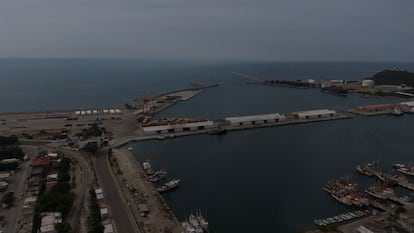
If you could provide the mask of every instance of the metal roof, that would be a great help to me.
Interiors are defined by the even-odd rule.
[[[294,113],[300,117],[312,116],[323,115],[336,114],[336,111],[334,110],[325,109],[322,109],[318,110],[313,110],[297,112]]]
[[[144,132],[159,131],[160,129],[160,131],[172,129],[186,128],[204,126],[212,126],[215,124],[211,121],[201,121],[203,122],[198,122],[179,124],[171,124],[155,126],[151,126],[143,127]]]
[[[148,212],[149,210],[146,204],[142,203],[138,204],[139,211],[142,212]]]
[[[284,119],[285,117],[285,116],[278,113],[272,113],[272,114],[254,115],[247,116],[231,117],[225,118],[225,120],[235,123],[241,122],[256,121],[263,120],[280,119]]]

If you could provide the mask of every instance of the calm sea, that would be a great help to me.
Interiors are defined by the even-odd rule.
[[[407,115],[402,117],[383,116],[373,117],[356,117],[346,120],[231,132],[224,135],[203,135],[132,144],[135,154],[140,163],[148,156],[153,156],[152,162],[154,167],[167,169],[171,178],[180,178],[182,182],[180,188],[164,196],[179,218],[183,219],[192,211],[199,209],[206,211],[213,233],[232,232],[295,232],[310,227],[314,218],[328,217],[351,210],[333,200],[321,187],[329,180],[350,174],[363,188],[375,181],[355,173],[354,169],[357,164],[378,159],[384,169],[391,170],[390,164],[397,162],[407,163],[412,160],[412,139],[414,135],[414,116]],[[190,82],[215,82],[222,86],[211,89],[189,101],[180,103],[160,114],[166,117],[216,118],[248,114],[281,113],[308,109],[329,108],[340,110],[357,105],[404,101],[398,98],[367,98],[354,94],[343,97],[326,94],[314,89],[297,89],[247,85],[244,79],[231,74],[232,70],[242,72],[264,79],[362,79],[386,68],[396,67],[413,71],[414,64],[374,63],[227,63],[149,62],[130,60],[18,59],[0,59],[0,112],[28,111],[93,107],[105,107],[124,104],[143,95],[153,95],[176,89],[186,88]]]

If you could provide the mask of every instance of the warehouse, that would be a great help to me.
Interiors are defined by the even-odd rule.
[[[150,126],[145,126],[144,125],[143,130],[146,135],[158,134],[169,133],[173,133],[190,131],[194,131],[208,129],[214,128],[217,126],[211,121],[198,121],[200,122],[195,122],[180,124],[169,124]]]
[[[233,126],[254,125],[269,123],[273,123],[283,121],[286,119],[285,115],[282,115],[278,113],[272,113],[274,114],[255,115],[245,116],[235,117],[231,117],[225,118],[225,120],[230,123],[229,124]]]
[[[319,110],[313,110],[297,112],[293,113],[293,115],[297,118],[302,120],[305,119],[316,119],[321,118],[332,117],[336,115],[336,111],[332,110],[325,109],[321,109]]]
[[[358,105],[358,110],[366,112],[376,112],[391,111],[395,108],[396,108],[400,106],[397,104],[379,104],[375,105],[359,106]]]

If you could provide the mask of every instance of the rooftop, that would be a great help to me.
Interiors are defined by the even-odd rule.
[[[50,160],[50,158],[48,157],[41,157],[39,158],[38,158],[32,161],[32,166],[34,167],[43,166],[47,166],[49,164]]]

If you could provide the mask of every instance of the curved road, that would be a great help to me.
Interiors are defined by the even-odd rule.
[[[107,150],[102,151],[98,151],[94,158],[94,163],[96,174],[98,178],[99,182],[102,186],[104,193],[104,198],[106,202],[110,207],[111,215],[115,223],[115,227],[118,233],[135,233],[140,232],[137,227],[137,225],[130,215],[129,209],[124,198],[120,196],[121,190],[118,190],[118,186],[111,173],[112,173],[111,169],[108,165],[107,156]]]

